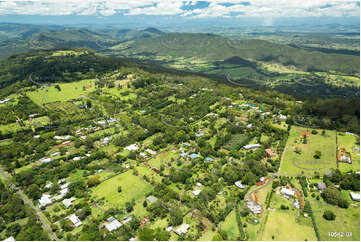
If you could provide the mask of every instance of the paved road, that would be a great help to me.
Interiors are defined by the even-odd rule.
[[[47,220],[45,216],[38,207],[34,206],[31,200],[27,198],[27,197],[21,189],[18,189],[17,193],[21,198],[24,202],[24,203],[33,209],[34,209],[38,217],[42,224],[43,229],[47,232],[50,238],[55,241],[59,241],[59,240],[54,232],[53,234],[51,227],[49,226],[50,222]],[[0,168],[0,173],[9,184],[10,186],[14,188],[16,187],[15,184],[12,183],[11,178],[10,179],[6,173],[5,173],[1,167]]]
[[[274,176],[272,173],[271,176],[268,180],[267,183],[257,188],[249,193],[249,200],[252,202],[254,202],[253,198],[253,194],[258,191],[264,188],[270,184],[274,177]]]

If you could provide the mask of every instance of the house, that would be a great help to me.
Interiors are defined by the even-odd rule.
[[[0,101],[0,104],[5,104],[9,102],[10,100],[11,102],[11,98],[10,98],[8,99],[7,99]]]
[[[252,201],[247,201],[246,206],[247,204],[247,206],[251,211],[254,215],[259,214],[263,213],[262,212],[262,206],[259,205]]]
[[[140,154],[139,152],[139,156],[142,158],[147,158],[147,155],[145,153],[141,152]]]
[[[64,177],[62,180],[61,178],[58,182],[58,184],[61,184],[65,182],[66,181]]]
[[[4,240],[4,242],[15,242],[16,241],[13,236],[10,237]]]
[[[46,183],[45,188],[49,188],[54,184],[51,182],[47,184]]]
[[[198,183],[197,181],[196,186],[201,187],[202,185],[199,181]]]
[[[248,128],[252,128],[252,124],[249,124],[245,127]]]
[[[52,154],[49,156],[54,157],[60,154],[60,152],[56,152]]]
[[[52,204],[52,200],[51,195],[45,194],[43,194],[41,198],[37,201],[39,201],[39,208],[44,207],[48,205]]]
[[[136,238],[133,237],[128,240],[130,241],[136,241]]]
[[[360,202],[360,193],[358,193],[350,192],[350,197],[351,195],[352,200]]]
[[[60,186],[60,187],[62,190],[66,188],[68,188],[68,187],[70,183],[68,182]]]
[[[135,151],[139,149],[138,145],[137,144],[134,144],[130,145],[124,148],[127,150],[130,151]]]
[[[280,114],[279,117],[281,120],[286,120],[287,118],[287,116],[285,115]]]
[[[106,138],[102,139],[102,144],[106,144],[109,143],[110,139],[111,141],[111,137],[104,137]]]
[[[40,135],[39,135],[32,136],[36,139],[40,138]]]
[[[179,235],[185,234],[187,233],[189,228],[190,228],[190,225],[186,224],[183,224],[177,228],[174,232]]]
[[[69,218],[76,228],[77,227],[78,227],[82,225],[82,223],[79,219],[75,214],[71,214],[73,215],[69,216]]]
[[[350,157],[343,155],[341,155],[339,159],[341,162],[350,163],[352,163]]]
[[[261,177],[260,180],[260,182],[264,182],[265,181],[265,177]]]
[[[145,199],[149,200],[147,201],[152,204],[153,203],[157,201],[158,200],[157,197],[156,197],[152,195],[149,196]]]
[[[62,202],[66,208],[69,208],[72,204],[73,201],[75,201],[75,199],[73,196],[72,198],[66,199],[65,198]]]
[[[167,232],[171,232],[173,230],[173,226],[170,226],[165,229]]]
[[[107,220],[109,223],[105,225],[105,226],[109,232],[119,229],[122,225],[121,223],[112,216],[107,219]]]
[[[326,189],[326,184],[322,182],[318,182],[317,185],[318,189],[322,191],[325,189]]]
[[[45,157],[41,159],[40,158],[39,162],[44,163],[48,163],[52,161],[52,159],[53,158]]]
[[[66,145],[72,142],[68,140],[69,141],[65,141],[61,144],[63,145]]]
[[[68,140],[72,137],[69,135],[65,136],[54,136],[54,139],[59,140]]]
[[[132,217],[130,216],[128,217],[127,217],[121,222],[124,224],[125,224],[131,221],[132,219]]]
[[[282,192],[280,193],[288,197],[292,197],[296,194],[295,193],[293,190],[286,188],[282,188],[280,192]]]
[[[298,201],[299,200],[295,200],[293,203],[293,205],[296,209],[300,209],[300,205]]]
[[[236,182],[235,183],[235,184],[238,188],[243,189],[244,189],[247,187],[240,182],[242,181],[238,181]]]
[[[150,149],[147,149],[144,151],[152,155],[156,155],[157,153],[154,151]]]
[[[197,138],[201,137],[205,135],[200,131],[195,134],[197,136],[195,137],[199,137]]]
[[[205,162],[210,162],[210,163],[214,161],[214,159],[209,157],[206,157],[205,160]]]
[[[273,157],[275,155],[273,151],[271,149],[267,149],[265,150],[267,154],[271,157]]]
[[[246,150],[251,149],[256,149],[261,147],[261,145],[259,144],[251,144],[243,146],[243,148],[248,149]]]
[[[201,192],[202,191],[198,189],[193,191],[192,190],[192,194],[195,196],[198,196]]]
[[[193,159],[199,158],[199,154],[194,153],[189,156],[192,160]]]

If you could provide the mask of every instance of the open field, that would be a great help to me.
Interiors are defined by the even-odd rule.
[[[27,93],[28,97],[33,101],[39,106],[45,103],[48,103],[60,101],[67,101],[78,98],[85,95],[90,92],[95,90],[95,86],[94,81],[96,80],[91,79],[89,80],[84,80],[76,82],[68,83],[59,83],[61,91],[55,88],[55,85],[47,87],[30,92]]]
[[[92,196],[97,199],[103,198],[104,196],[106,204],[110,204],[120,206],[124,206],[125,202],[129,202],[133,199],[136,201],[145,198],[145,194],[152,191],[152,186],[139,178],[139,177],[133,175],[131,171],[127,171],[101,183],[92,190]],[[117,190],[120,185],[122,188],[122,192],[119,193]]]
[[[298,223],[296,220],[296,213],[289,211],[281,211],[280,209],[276,209],[276,211],[269,211],[269,215],[265,229],[262,236],[262,240],[271,241],[271,240],[286,241],[305,241],[303,240],[313,241],[317,240],[314,229],[312,223],[311,218],[300,218]]]
[[[237,240],[237,239],[240,235],[236,219],[236,213],[234,210],[229,213],[224,222],[221,223],[220,226],[222,230],[226,231],[229,240]]]
[[[340,240],[347,241],[347,240],[358,241],[360,240],[360,211],[359,202],[357,203],[358,207],[356,208],[349,206],[349,208],[345,209],[339,207],[334,205],[331,205],[322,200],[322,197],[320,200],[312,199],[311,197],[309,198],[313,210],[317,210],[314,213],[315,218],[319,231],[321,240],[325,240],[340,241]],[[325,210],[330,210],[336,215],[336,219],[333,221],[328,221],[323,218],[323,214]],[[343,237],[334,237],[330,236],[329,232],[343,232]],[[343,197],[347,198],[351,203],[356,203],[351,201],[348,190],[347,195]],[[352,232],[352,236],[346,236],[347,232]]]
[[[309,175],[313,175],[315,171],[318,172],[323,173],[330,168],[336,168],[336,142],[335,137],[336,133],[335,131],[327,130],[324,136],[321,134],[322,130],[317,130],[318,134],[312,134],[310,129],[294,126],[291,127],[289,138],[286,145],[285,152],[280,172],[281,174],[292,175],[302,174]],[[318,159],[314,158],[314,156],[316,151],[320,151],[322,156]],[[303,134],[307,134],[307,144],[303,144]],[[296,149],[298,149],[300,153],[295,153]]]

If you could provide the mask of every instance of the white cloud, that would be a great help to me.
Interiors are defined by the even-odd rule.
[[[180,16],[201,18],[208,17],[261,17],[265,18],[282,17],[297,17],[330,16],[338,17],[349,16],[359,16],[360,10],[356,0],[247,0],[240,1],[234,0],[211,0],[209,6],[205,8],[190,10],[182,10],[181,6],[188,5],[197,6],[197,1],[171,0],[70,0],[2,0],[0,3],[0,15],[9,14],[62,15],[68,15],[72,14],[79,15],[93,15],[108,16],[117,14],[121,11],[127,15],[137,15],[141,14],[150,15],[180,15]],[[235,5],[225,6],[221,3],[231,3]],[[251,4],[243,4],[248,1]]]

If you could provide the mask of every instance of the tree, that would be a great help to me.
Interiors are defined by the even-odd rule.
[[[213,236],[212,241],[223,241],[223,239],[221,235],[217,233],[217,234]]]
[[[328,210],[326,210],[323,215],[323,216],[325,219],[330,221],[331,220],[335,220],[336,216],[332,211]]]
[[[321,151],[317,150],[316,149],[314,156],[315,159],[320,159],[322,154]]]
[[[324,130],[322,130],[322,136],[325,136],[326,135],[326,131]]]
[[[61,91],[61,89],[59,85],[57,84],[56,83],[55,88],[59,90],[57,91]]]
[[[349,202],[345,199],[340,199],[338,202],[338,206],[342,208],[348,208],[349,206]]]
[[[303,144],[307,144],[307,137],[305,133],[303,136]]]
[[[327,203],[337,205],[340,199],[341,199],[341,195],[340,191],[337,188],[330,186],[323,191],[321,195],[323,198]]]
[[[27,194],[31,199],[36,200],[40,198],[41,196],[41,192],[38,185],[36,184],[32,184],[28,187],[27,192]]]
[[[117,190],[119,193],[122,192],[122,187],[119,185]]]
[[[155,231],[147,227],[144,227],[144,228],[140,230],[138,238],[140,239],[138,240],[145,241],[153,241],[155,237],[154,232]]]
[[[148,206],[146,199],[143,203],[143,207],[147,207],[147,204]]]
[[[100,184],[100,181],[98,176],[96,176],[92,177],[88,178],[88,179],[87,183],[88,187],[92,187],[97,185]]]

